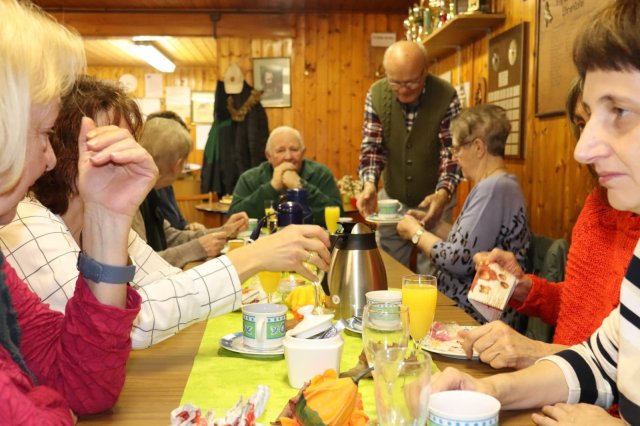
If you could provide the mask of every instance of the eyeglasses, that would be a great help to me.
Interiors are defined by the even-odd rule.
[[[419,87],[423,82],[423,76],[418,77],[418,78],[411,80],[401,82],[387,79],[389,87],[394,90],[398,90],[401,88],[405,88],[413,90]]]
[[[458,155],[461,150],[461,149],[470,144],[474,141],[472,140],[458,145],[453,145],[447,148],[448,152],[452,155]]]

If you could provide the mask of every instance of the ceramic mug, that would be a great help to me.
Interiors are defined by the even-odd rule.
[[[387,199],[383,200],[378,200],[378,217],[381,219],[393,219],[397,217],[402,208],[402,204],[396,199]]]
[[[289,383],[291,387],[299,389],[312,378],[317,375],[322,374],[328,369],[333,369],[338,373],[340,364],[344,342],[341,333],[329,338],[319,339],[313,339],[297,338],[293,336],[290,329],[286,334],[284,341],[284,351],[287,367]]]
[[[499,413],[501,406],[500,402],[492,396],[478,392],[469,391],[455,390],[435,393],[430,396],[429,403],[429,426],[455,425],[460,426],[494,426],[499,424]]]
[[[265,350],[276,349],[282,346],[285,333],[285,321],[287,309],[286,305],[274,304],[249,304],[242,307],[243,321],[243,337],[244,345],[252,349],[259,350]]]

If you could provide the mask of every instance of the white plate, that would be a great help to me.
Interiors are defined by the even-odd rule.
[[[235,333],[227,334],[220,339],[220,345],[225,349],[238,353],[261,357],[278,357],[284,355],[284,348],[283,346],[277,349],[267,350],[258,350],[250,348],[244,345],[243,340],[243,332],[237,332]]]
[[[346,326],[345,328],[350,331],[354,333],[361,334],[362,332],[362,324],[361,320],[354,318],[356,317],[352,317],[346,320],[345,319]]]
[[[397,215],[396,217],[392,218],[387,218],[383,219],[379,217],[378,216],[378,215],[374,213],[366,217],[365,220],[372,223],[379,224],[396,224],[401,221],[404,216],[402,215]]]
[[[426,351],[457,359],[467,359],[466,354],[462,348],[462,338],[457,338],[445,341],[436,340],[426,336],[423,340],[421,346]],[[475,326],[458,326],[458,330],[471,330],[477,327]],[[478,354],[474,351],[472,359],[478,359]]]

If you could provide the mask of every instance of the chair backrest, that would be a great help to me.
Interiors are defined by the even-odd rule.
[[[537,236],[531,233],[529,250],[527,256],[526,272],[533,274],[552,282],[561,282],[564,280],[565,270],[569,245],[565,239],[552,239],[542,236]],[[537,317],[529,317],[525,335],[533,339],[549,342],[553,341],[554,328]]]
[[[197,194],[176,196],[176,200],[178,207],[187,221],[190,223],[195,222],[204,223],[204,213],[196,209],[196,205],[207,202],[212,202],[217,201],[217,195],[214,193],[208,193],[204,194]]]

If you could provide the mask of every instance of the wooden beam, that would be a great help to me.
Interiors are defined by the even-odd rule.
[[[205,37],[209,36],[222,37],[264,37],[295,38],[295,19],[293,14],[234,14],[220,13],[218,21],[214,23],[209,14],[201,13],[83,13],[66,12],[53,14],[59,22],[74,28],[84,37],[115,37],[143,35],[180,36]]]

